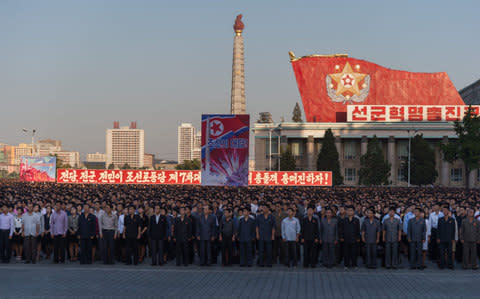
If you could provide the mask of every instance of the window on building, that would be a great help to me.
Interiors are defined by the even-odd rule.
[[[349,141],[344,143],[344,159],[347,160],[352,160],[356,159],[356,143],[353,141]]]
[[[354,168],[345,168],[345,180],[351,182],[356,180],[356,169]]]
[[[304,150],[303,143],[302,143],[298,141],[294,141],[289,144],[289,145],[291,149],[292,153],[295,157],[303,156],[304,152]]]
[[[398,159],[403,160],[409,159],[408,158],[408,141],[406,140],[399,140],[401,141],[397,141],[397,149]]]
[[[273,138],[271,139],[272,143],[271,150],[273,155],[279,154],[278,153],[278,138]],[[270,139],[267,139],[265,145],[266,145],[266,149],[265,151],[267,158],[270,154]]]
[[[408,173],[407,173],[403,167],[399,167],[401,168],[398,168],[397,174],[397,178],[399,182],[406,182],[407,180]]]
[[[450,178],[452,182],[461,182],[463,180],[462,169],[460,168],[454,168],[452,169],[451,170],[451,178]]]

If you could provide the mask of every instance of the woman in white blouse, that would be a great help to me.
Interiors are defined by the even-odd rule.
[[[20,208],[18,209],[17,210],[17,214],[14,218],[14,233],[12,239],[12,250],[15,251],[16,259],[17,261],[21,261],[22,257],[23,247],[23,238],[22,234],[23,234],[22,228],[23,220],[22,221],[23,210],[24,209]]]

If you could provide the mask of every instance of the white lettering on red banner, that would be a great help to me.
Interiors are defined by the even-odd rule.
[[[283,186],[332,186],[332,173],[328,171],[259,171],[249,171],[249,185],[260,185]]]
[[[437,105],[439,106],[411,105],[406,106],[398,105],[349,105],[347,108],[347,122],[399,122],[403,121],[420,122],[454,121],[462,119],[470,106],[455,106]],[[471,106],[474,115],[479,115],[480,111],[480,106]]]
[[[91,184],[181,184],[197,185],[201,184],[201,170],[94,170],[72,169],[57,169],[57,183],[64,183]],[[290,186],[332,186],[332,174],[328,171],[293,171],[289,172],[275,171],[250,171],[248,181],[250,185]]]

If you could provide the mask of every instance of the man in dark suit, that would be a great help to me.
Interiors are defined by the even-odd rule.
[[[188,243],[188,262],[189,264],[193,264],[195,253],[195,248],[198,248],[194,245],[196,244],[196,240],[195,236],[198,234],[196,234],[197,222],[197,218],[192,214],[192,210],[191,207],[187,206],[186,209],[186,215],[190,220],[192,224],[192,237],[190,241]]]
[[[92,264],[92,241],[96,233],[96,217],[92,214],[90,214],[90,208],[88,204],[84,204],[84,213],[79,216],[78,223],[78,227],[77,234],[80,241],[80,264]]]
[[[149,233],[151,245],[152,254],[152,266],[159,265],[163,265],[164,257],[163,245],[167,237],[167,232],[168,228],[167,219],[165,215],[161,213],[162,208],[158,204],[154,206],[155,214],[150,217],[149,224]]]
[[[455,241],[455,220],[449,216],[450,212],[448,206],[444,206],[443,211],[444,217],[438,218],[438,236],[437,243],[439,246],[440,255],[439,256],[439,266],[441,270],[447,265],[450,269],[454,268],[453,262],[452,251],[453,244]],[[447,259],[445,262],[445,257]]]
[[[344,241],[344,264],[345,268],[353,267],[357,268],[357,247],[360,240],[360,224],[359,219],[355,217],[355,212],[353,206],[347,206],[347,216],[339,224],[339,235],[340,239]]]
[[[317,263],[316,258],[316,247],[319,241],[320,233],[319,228],[319,224],[318,220],[314,216],[314,206],[308,206],[307,212],[307,216],[302,220],[301,231],[301,235],[302,241],[304,248],[304,260],[303,264],[305,268],[310,267],[315,268]]]
[[[258,264],[261,268],[265,266],[270,267],[272,266],[272,243],[275,237],[275,229],[276,225],[274,216],[270,212],[269,208],[265,205],[262,205],[262,209],[263,215],[258,215],[257,219],[256,228],[256,233],[259,246],[259,259]]]
[[[237,224],[236,219],[232,217],[232,211],[230,207],[226,208],[224,213],[225,217],[221,221],[219,231],[219,240],[221,241],[222,249],[222,264],[225,266],[232,266],[233,251],[234,245],[235,235]]]
[[[255,220],[250,218],[250,208],[246,206],[243,210],[243,218],[239,220],[238,229],[238,238],[240,245],[240,266],[243,267],[247,266],[251,267],[253,263],[253,253],[252,242],[255,238],[255,233],[256,225]]]
[[[176,243],[176,265],[180,266],[183,261],[184,266],[188,266],[188,243],[191,239],[192,235],[192,223],[190,219],[185,214],[185,208],[182,206],[179,211],[180,213],[180,217],[177,217],[174,221],[173,232],[174,240]]]
[[[216,232],[216,217],[212,214],[211,214],[209,206],[205,205],[203,209],[204,210],[202,215],[200,215],[198,219],[196,233],[197,231],[197,238],[199,242],[200,254],[200,266],[206,266],[204,265],[210,266],[211,262],[211,242],[213,242],[215,238]]]
[[[138,240],[141,236],[141,231],[140,220],[138,216],[139,215],[135,215],[135,208],[132,204],[128,210],[128,215],[125,216],[124,221],[124,231],[123,236],[126,241],[126,264],[131,266],[132,262],[132,253],[133,255],[133,261],[134,265],[137,265],[139,256],[138,253]]]

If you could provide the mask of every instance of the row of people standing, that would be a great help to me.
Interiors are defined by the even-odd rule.
[[[84,205],[79,216],[73,207],[69,216],[62,208],[62,204],[58,201],[53,212],[42,215],[30,203],[24,216],[21,211],[16,217],[8,213],[7,206],[2,207],[3,212],[0,216],[0,246],[3,262],[10,260],[8,245],[12,237],[20,235],[23,240],[26,262],[35,262],[40,235],[48,236],[52,240],[55,263],[65,262],[65,248],[68,243],[70,259],[74,260],[80,244],[80,263],[85,264],[93,263],[95,247],[101,251],[104,263],[112,264],[119,251],[124,251],[126,264],[138,264],[145,255],[147,247],[152,258],[152,265],[161,265],[167,261],[166,251],[174,251],[177,265],[192,264],[194,252],[198,253],[201,266],[215,263],[216,257],[221,250],[223,265],[231,265],[236,262],[243,266],[252,266],[256,252],[258,252],[258,266],[270,266],[280,258],[285,265],[296,266],[300,256],[300,249],[303,244],[303,266],[315,267],[322,252],[321,261],[325,267],[332,267],[338,264],[339,247],[346,268],[357,267],[358,254],[362,250],[366,267],[377,268],[378,244],[383,241],[384,261],[386,268],[399,268],[399,250],[403,229],[409,245],[410,266],[414,269],[423,269],[426,245],[438,245],[440,268],[453,267],[452,250],[457,229],[463,246],[464,268],[477,268],[476,247],[480,239],[478,223],[473,216],[473,210],[468,210],[467,216],[458,229],[457,221],[451,217],[448,207],[444,207],[444,213],[438,214],[436,227],[429,228],[432,216],[425,220],[419,208],[403,217],[404,225],[393,207],[381,220],[376,218],[373,210],[367,210],[365,218],[358,217],[353,206],[347,207],[344,217],[337,216],[332,209],[326,208],[322,216],[316,213],[315,207],[308,207],[303,217],[291,206],[286,211],[278,205],[272,213],[269,206],[261,205],[257,213],[251,213],[249,206],[242,208],[240,213],[234,215],[231,207],[225,207],[222,212],[218,207],[201,206],[201,212],[183,206],[179,207],[179,215],[175,217],[167,214],[164,207],[155,204],[153,215],[147,217],[141,208],[130,206],[124,215],[122,206],[116,211],[106,204],[104,209]],[[436,240],[428,237],[435,228]],[[145,251],[142,256],[142,244]]]

